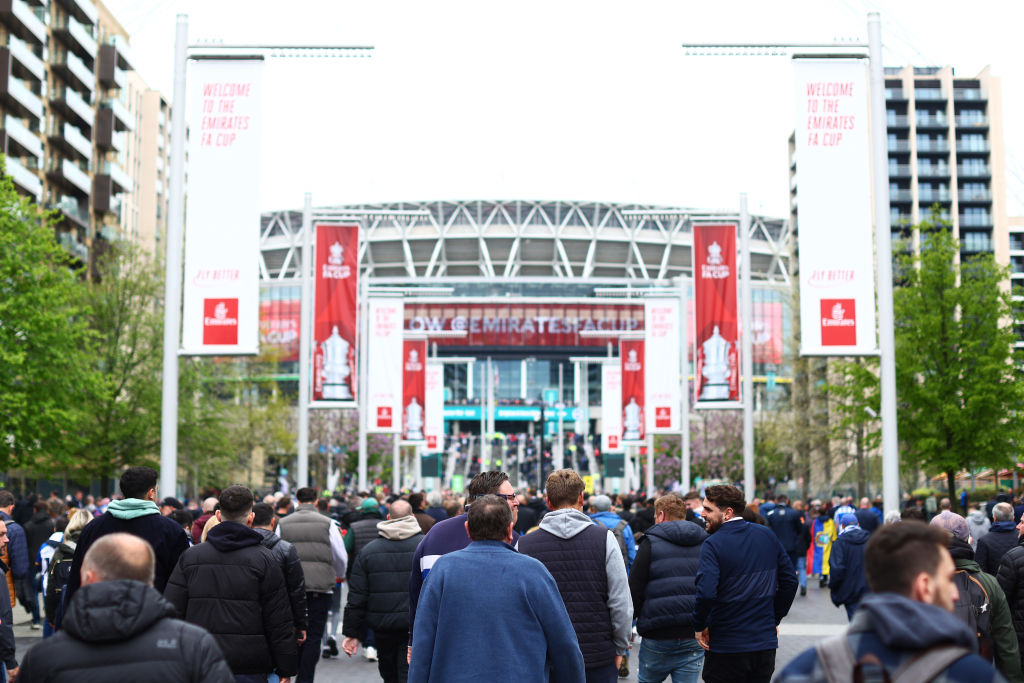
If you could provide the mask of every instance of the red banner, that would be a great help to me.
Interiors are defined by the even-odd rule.
[[[645,384],[644,379],[645,345],[643,340],[620,340],[620,357],[622,377],[622,442],[640,442],[646,437],[644,412],[645,402]]]
[[[405,340],[403,344],[403,411],[402,434],[403,439],[409,441],[425,441],[426,407],[425,376],[427,346],[426,340]]]
[[[694,343],[696,362],[694,387],[696,403],[739,401],[739,359],[736,248],[737,224],[712,225],[696,224],[693,229],[693,269],[695,288],[695,328]]]
[[[273,357],[280,362],[294,362],[298,360],[299,350],[300,314],[301,302],[297,299],[273,299],[260,301],[259,317],[259,328],[261,353],[273,349]]]
[[[357,386],[355,365],[357,336],[358,253],[359,245],[358,226],[317,224],[316,229],[316,251],[314,275],[315,289],[314,304],[312,397],[314,401],[351,401],[355,399]]]

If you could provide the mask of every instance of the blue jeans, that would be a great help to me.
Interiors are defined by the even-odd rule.
[[[806,570],[807,558],[806,554],[803,554],[798,557],[795,564],[796,566],[796,570],[800,587],[806,587],[807,583],[807,574]]]
[[[848,603],[844,605],[848,616],[848,620],[852,621],[853,616],[859,606],[859,601],[854,603]]]
[[[638,683],[661,683],[669,674],[673,683],[697,683],[704,658],[704,651],[693,637],[674,640],[655,640],[643,637],[641,644],[639,658]]]

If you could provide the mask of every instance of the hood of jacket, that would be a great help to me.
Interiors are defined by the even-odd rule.
[[[1011,519],[1006,521],[1000,521],[992,523],[989,529],[990,533],[1016,533],[1016,524]]]
[[[952,644],[968,648],[973,652],[977,652],[978,638],[963,622],[942,608],[920,602],[892,593],[867,594],[861,601],[858,613],[850,627],[851,631],[873,630],[887,648],[902,650],[922,650],[941,644]]]
[[[625,521],[617,513],[610,511],[603,511],[589,514],[589,516],[592,520],[601,520],[611,523],[605,525],[610,527],[608,528],[613,528],[619,524],[619,522]]]
[[[272,549],[282,541],[281,537],[271,530],[260,528],[254,528],[251,529],[261,536],[261,544],[268,549]],[[209,534],[213,535],[213,529]]]
[[[960,561],[971,561],[976,567],[978,566],[974,561],[975,553],[973,547],[968,543],[959,538],[954,536],[950,540],[948,547],[952,557],[957,564],[957,568],[960,569]]]
[[[858,526],[854,526],[846,529],[841,535],[845,543],[851,543],[857,545],[862,545],[866,543],[870,537],[870,532]]]
[[[973,510],[968,513],[966,517],[967,521],[975,525],[982,525],[986,522],[986,518],[984,513],[980,510]]]
[[[154,588],[140,582],[129,580],[115,580],[84,585],[74,594],[68,611],[63,621],[63,626],[72,637],[85,642],[106,642],[126,640],[147,629],[161,618],[175,616],[175,610]]]
[[[221,552],[229,552],[243,548],[262,544],[263,537],[256,531],[240,523],[228,521],[223,521],[208,532],[207,541]]]
[[[45,512],[38,512],[32,516],[28,523],[41,523],[45,522],[50,521],[49,513]]]
[[[550,511],[542,518],[539,528],[563,539],[573,538],[590,526],[594,526],[595,521],[581,511],[574,508],[564,508]]]
[[[144,516],[154,514],[159,514],[159,508],[153,501],[131,498],[112,501],[108,506],[107,510],[116,518],[124,520],[131,520]]]
[[[663,539],[678,546],[696,546],[703,542],[708,536],[707,532],[697,524],[690,521],[676,520],[658,523],[646,530],[645,535]]]
[[[382,537],[388,540],[404,540],[422,532],[419,523],[414,515],[406,516],[382,521],[377,524],[378,534]]]

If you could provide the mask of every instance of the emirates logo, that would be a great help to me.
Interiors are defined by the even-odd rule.
[[[837,303],[832,307],[831,316],[833,321],[841,321],[844,319],[845,311],[841,303]]]
[[[722,263],[722,250],[720,246],[717,242],[712,242],[707,249],[707,262],[712,265],[718,265]]]
[[[724,256],[722,248],[717,242],[712,242],[707,248],[705,257],[706,263],[700,265],[701,279],[725,279],[729,277],[730,273],[730,266],[724,263]]]
[[[331,265],[342,265],[344,261],[344,248],[340,243],[336,242],[329,247],[330,254],[328,260]]]

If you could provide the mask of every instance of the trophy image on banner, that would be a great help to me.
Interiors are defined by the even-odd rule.
[[[403,365],[402,404],[402,433],[405,441],[425,441],[426,415],[425,411],[426,397],[426,365],[424,361],[427,351],[425,340],[406,340],[403,344],[404,361]]]
[[[405,408],[405,418],[406,432],[405,439],[413,441],[424,439],[423,430],[424,423],[423,416],[423,408],[418,402],[416,397],[412,397],[409,403]]]
[[[622,340],[620,346],[622,377],[622,442],[641,442],[646,435],[644,406],[645,406],[644,369],[644,342],[640,340]]]
[[[721,336],[719,327],[715,325],[711,336],[701,344],[699,363],[703,380],[703,386],[699,395],[699,400],[728,400],[730,396],[730,380],[736,369],[734,364],[729,361],[735,357],[734,347],[725,338]]]
[[[348,379],[351,373],[350,344],[340,336],[338,327],[334,325],[331,334],[321,345],[323,356],[323,366],[320,373],[323,384],[322,398],[326,399],[349,400],[353,398],[349,385]]]

